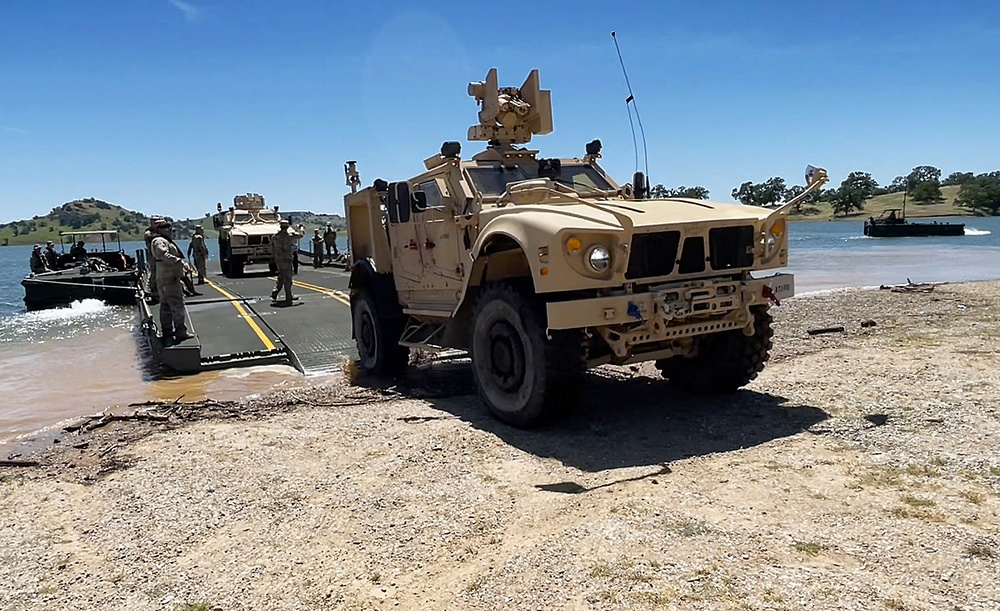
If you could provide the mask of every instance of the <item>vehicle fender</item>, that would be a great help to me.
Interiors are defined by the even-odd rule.
[[[537,230],[530,224],[524,222],[524,217],[516,219],[500,216],[490,221],[480,233],[471,250],[474,268],[479,267],[477,263],[486,252],[487,248],[498,241],[513,242],[525,255],[533,279],[538,278],[538,271],[541,265],[537,260],[537,256],[534,261],[525,245],[531,244],[533,235]]]
[[[394,317],[402,316],[402,308],[399,302],[393,276],[389,273],[379,273],[373,259],[367,258],[356,261],[352,268],[348,286],[353,298],[355,291],[365,288],[372,290],[385,316]]]

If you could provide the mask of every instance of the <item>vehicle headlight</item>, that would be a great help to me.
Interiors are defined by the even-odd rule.
[[[776,239],[774,235],[768,235],[766,240],[766,244],[768,252],[774,249],[776,243]]]
[[[603,273],[609,269],[611,261],[611,257],[607,248],[602,245],[598,244],[589,248],[586,254],[585,259],[590,268],[599,273]]]

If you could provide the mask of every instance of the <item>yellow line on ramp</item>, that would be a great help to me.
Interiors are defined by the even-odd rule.
[[[345,305],[350,306],[350,301],[345,296],[340,293],[328,288],[307,283],[297,280],[293,280],[293,285],[324,294],[333,298]]]
[[[206,282],[225,297],[231,300],[231,302],[243,318],[260,339],[268,350],[275,350],[275,346],[268,337],[257,324],[236,297],[211,281],[206,279]]]

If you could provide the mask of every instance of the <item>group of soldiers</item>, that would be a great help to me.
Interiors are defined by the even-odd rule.
[[[54,241],[48,241],[44,250],[41,248],[40,244],[34,244],[32,253],[29,264],[31,273],[35,275],[60,269],[59,261],[59,257],[54,248]],[[87,258],[87,252],[83,241],[79,241],[70,249],[71,260],[75,261]]]
[[[187,328],[184,297],[202,295],[195,289],[192,275],[197,272],[199,284],[205,284],[206,262],[209,254],[202,227],[196,227],[186,254],[194,260],[194,267],[188,262],[173,239],[171,222],[161,217],[153,217],[144,237],[149,259],[149,286],[154,302],[160,303],[160,323],[162,340],[165,345],[176,343],[195,337]]]
[[[209,253],[202,227],[197,225],[186,253],[195,263],[192,268],[173,239],[171,223],[162,217],[153,217],[144,237],[149,261],[150,291],[154,301],[160,303],[160,326],[164,345],[180,342],[194,337],[187,329],[184,296],[201,295],[194,287],[192,276],[196,271],[198,277],[197,284],[205,284],[206,264]],[[292,275],[297,272],[297,255],[299,241],[304,233],[304,227],[299,225],[298,231],[292,229],[289,219],[281,219],[279,230],[272,239],[272,254],[277,273],[276,285],[270,296],[275,304],[291,305],[299,297],[292,295]],[[322,268],[324,246],[330,263],[339,253],[336,240],[336,231],[329,223],[323,235],[316,228],[312,241],[313,265]],[[284,290],[284,301],[278,301],[278,296]]]

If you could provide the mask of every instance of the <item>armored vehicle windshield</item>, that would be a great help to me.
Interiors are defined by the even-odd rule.
[[[467,167],[469,177],[475,190],[485,197],[498,197],[502,195],[509,184],[540,177],[537,170],[531,172],[523,165],[506,166],[498,164]],[[552,178],[557,182],[567,185],[582,194],[593,194],[595,190],[602,191],[613,191],[616,189],[591,163],[566,163],[562,164],[558,175]]]

